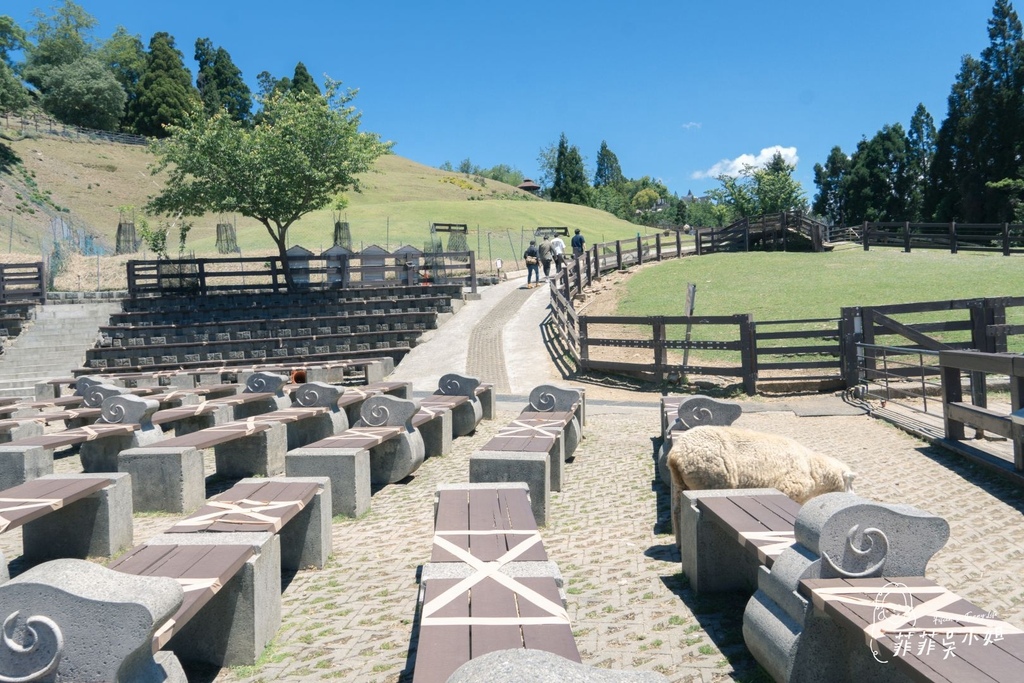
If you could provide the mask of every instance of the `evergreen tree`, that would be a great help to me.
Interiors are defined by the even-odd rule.
[[[195,58],[199,65],[197,80],[197,87],[206,112],[211,116],[223,108],[227,110],[230,117],[235,120],[242,121],[248,120],[252,104],[252,93],[242,79],[241,72],[233,62],[228,52],[223,48],[215,48],[208,37],[196,40]]]
[[[975,95],[979,83],[981,68],[980,63],[972,57],[966,56],[962,59],[961,67],[947,100],[947,115],[940,127],[936,139],[936,150],[930,170],[930,182],[925,197],[924,214],[938,221],[963,220],[968,216],[977,216],[982,212],[983,190],[979,152],[975,137],[977,126],[975,122],[979,115]]]
[[[290,87],[292,91],[304,93],[312,95],[320,95],[321,91],[308,71],[304,64],[300,61],[296,65],[293,75],[291,79]]]
[[[191,75],[184,65],[182,53],[176,49],[173,37],[165,32],[157,32],[150,41],[145,71],[139,83],[138,95],[132,113],[132,122],[135,130],[141,134],[157,137],[166,137],[165,126],[178,124],[183,121],[187,113],[197,104],[198,96],[191,84]]]
[[[22,49],[26,41],[26,33],[8,16],[0,14],[0,111],[19,111],[29,104],[30,99],[27,91],[15,74],[13,61],[10,56],[10,52]]]
[[[846,209],[846,179],[850,164],[850,159],[838,145],[831,150],[824,166],[816,163],[814,167],[815,184],[819,190],[812,203],[812,211],[816,214],[825,218],[831,225],[845,225],[847,220]]]
[[[124,27],[119,26],[111,37],[98,49],[98,56],[111,72],[125,93],[126,99],[121,122],[122,127],[128,127],[128,115],[133,107],[138,94],[138,85],[144,71],[146,62],[146,54],[140,36],[129,34]]]
[[[574,204],[588,205],[590,200],[590,190],[581,154],[576,146],[570,146],[563,132],[557,148],[553,182],[550,195],[552,201]]]
[[[602,141],[597,157],[596,168],[594,179],[594,187],[612,186],[613,187],[619,184],[624,180],[620,166],[617,157],[608,147],[606,142]]]
[[[846,185],[846,205],[849,219],[854,223],[865,221],[889,221],[906,220],[908,210],[907,206],[906,137],[900,123],[886,125],[870,140],[862,140],[851,158]]]
[[[53,15],[47,15],[41,10],[34,10],[33,15],[36,21],[28,36],[34,41],[25,46],[25,61],[22,68],[22,78],[43,93],[47,90],[46,78],[53,69],[70,64],[93,52],[92,31],[98,22],[80,6],[70,0],[64,0],[63,4],[53,7]]]
[[[906,201],[907,211],[906,220],[917,222],[924,220],[924,200],[931,167],[936,152],[936,131],[933,119],[923,104],[919,104],[911,118],[906,138],[906,172],[907,194]]]

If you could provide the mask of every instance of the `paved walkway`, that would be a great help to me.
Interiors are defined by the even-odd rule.
[[[688,589],[671,536],[667,513],[667,489],[654,479],[652,439],[659,433],[658,395],[634,393],[597,396],[588,402],[588,428],[574,461],[566,466],[563,492],[552,494],[551,522],[543,531],[544,545],[565,576],[569,613],[584,662],[604,667],[661,671],[672,681],[767,680],[746,651],[741,632],[742,597],[730,596],[699,599]],[[495,421],[484,422],[473,436],[457,439],[452,455],[428,460],[407,483],[388,486],[373,494],[371,511],[360,520],[335,519],[334,556],[325,570],[297,572],[288,582],[283,595],[285,623],[258,665],[223,671],[192,669],[191,681],[234,683],[332,681],[396,683],[410,680],[407,667],[417,595],[416,571],[429,557],[432,528],[432,495],[438,483],[467,481],[469,456],[517,413],[524,401],[522,395],[503,398]],[[738,426],[788,435],[811,447],[843,459],[858,472],[857,492],[878,500],[913,504],[949,519],[952,539],[929,566],[929,576],[1024,628],[1024,534],[1019,533],[1024,500],[1020,491],[830,397],[746,401]],[[499,326],[512,391],[521,393],[527,376],[511,364],[530,361],[529,373],[555,372],[542,347],[525,332],[543,319],[543,289],[519,292],[514,283],[504,283],[458,313],[433,340],[415,350],[433,359],[415,380],[417,390],[426,391],[441,373],[483,360],[470,358],[469,331],[482,324],[494,340]],[[177,517],[142,515],[136,517],[136,539],[141,541],[171,525]],[[0,545],[9,557],[20,553],[19,532],[0,535]],[[79,469],[77,455],[58,460],[59,472]],[[511,315],[491,311],[517,302],[521,307]],[[415,373],[406,366],[399,371],[411,380]]]

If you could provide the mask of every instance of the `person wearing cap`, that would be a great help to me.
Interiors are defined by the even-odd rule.
[[[539,285],[539,272],[538,268],[539,254],[535,240],[531,240],[528,247],[523,254],[527,269],[527,288],[532,288]]]

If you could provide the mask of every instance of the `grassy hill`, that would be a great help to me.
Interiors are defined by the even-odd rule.
[[[581,229],[591,242],[633,237],[639,227],[592,208],[546,202],[506,184],[440,170],[394,155],[380,158],[374,171],[361,177],[362,193],[348,193],[349,207],[338,216],[328,210],[311,213],[292,226],[288,244],[300,244],[316,253],[332,245],[335,220],[348,221],[354,249],[373,244],[393,248],[407,243],[422,248],[428,239],[430,223],[465,223],[470,227],[469,246],[486,259],[489,235],[491,256],[504,258],[521,251],[522,243],[537,226],[563,225]],[[0,130],[0,204],[0,250],[33,254],[48,253],[53,233],[52,218],[70,216],[76,226],[89,227],[108,248],[114,244],[120,206],[142,207],[164,180],[147,171],[152,158],[144,148],[105,142],[67,140],[56,137],[23,137]],[[195,222],[186,249],[199,255],[215,255],[216,223],[234,222],[242,255],[272,253],[274,246],[262,225],[240,216],[205,216]],[[10,245],[1,244],[6,235]]]

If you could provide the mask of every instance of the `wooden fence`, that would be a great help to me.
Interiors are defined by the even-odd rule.
[[[357,254],[341,257],[289,259],[293,282],[297,287],[316,289],[337,289],[365,286],[465,283],[474,294],[478,287],[474,252],[444,252],[413,257]],[[213,293],[286,291],[287,287],[280,257],[238,257],[161,260],[132,260],[127,263],[128,289],[130,296],[192,293],[203,296]]]
[[[840,231],[845,239],[847,233],[846,229],[836,229],[833,236],[833,228],[810,218],[802,212],[782,212],[739,219],[730,225],[720,228],[701,228],[696,231],[696,252],[701,255],[726,251],[749,251],[755,244],[766,250],[787,250],[791,239],[798,238],[804,244],[808,244],[814,252],[825,251],[828,243],[838,238]]]
[[[1024,253],[1024,225],[1004,223],[1000,224],[935,223],[885,222],[864,222],[861,228],[861,241],[865,251],[873,247],[892,247],[901,248],[908,253],[915,249],[940,249],[952,252],[965,251],[997,252],[1006,255]]]
[[[5,127],[12,130],[18,130],[24,135],[45,135],[77,140],[98,140],[131,145],[145,145],[149,142],[145,136],[133,134],[99,130],[64,124],[51,117],[36,114],[30,117],[9,113],[2,114]]]
[[[34,263],[8,264],[0,264],[0,303],[29,302],[45,303],[46,294],[44,264],[40,262]]]

